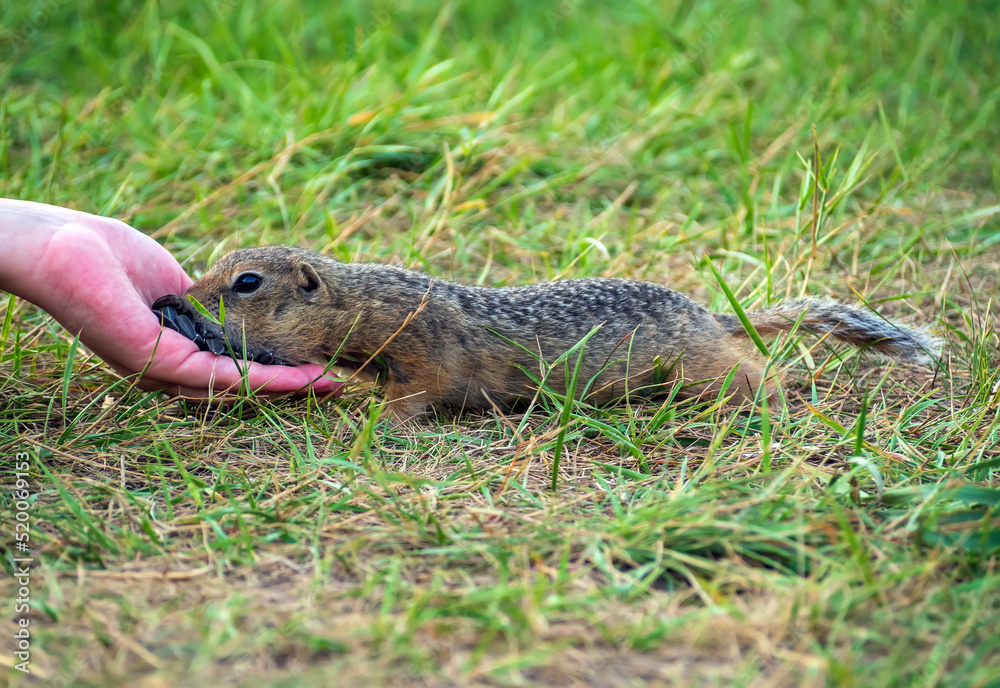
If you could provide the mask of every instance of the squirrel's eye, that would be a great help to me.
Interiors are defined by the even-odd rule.
[[[250,294],[258,290],[262,283],[262,277],[255,273],[244,273],[237,276],[233,283],[232,287],[233,291],[242,294]]]

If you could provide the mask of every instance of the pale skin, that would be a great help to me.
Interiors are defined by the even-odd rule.
[[[179,333],[161,328],[158,319],[149,309],[154,300],[165,294],[183,294],[193,282],[170,253],[154,240],[118,220],[40,203],[0,199],[0,291],[10,292],[42,308],[73,334],[79,333],[81,342],[123,376],[140,375],[138,387],[191,398],[204,398],[238,391],[243,376],[233,360],[204,351]],[[336,380],[322,377],[323,367],[315,364],[290,367],[250,363],[247,380],[251,389],[271,395],[299,392],[311,387],[319,396],[338,392],[341,386]]]

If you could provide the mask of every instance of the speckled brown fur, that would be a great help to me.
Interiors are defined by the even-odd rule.
[[[506,288],[483,288],[453,284],[421,273],[385,265],[344,263],[296,247],[269,247],[235,251],[225,256],[187,292],[218,316],[220,296],[225,305],[226,328],[231,340],[246,338],[247,352],[268,351],[290,363],[326,362],[339,351],[363,361],[378,350],[385,364],[383,392],[396,422],[424,415],[434,407],[461,410],[508,408],[514,400],[532,397],[535,386],[519,367],[539,373],[541,360],[551,363],[599,326],[587,343],[580,373],[581,386],[596,376],[586,400],[600,404],[626,395],[650,395],[681,382],[683,396],[717,393],[730,370],[739,367],[727,392],[737,401],[753,400],[762,382],[764,364],[735,316],[715,314],[673,290],[645,282],[616,279],[581,279]],[[765,333],[789,330],[805,310],[800,328],[841,338],[900,359],[923,362],[937,353],[937,342],[923,332],[895,326],[872,313],[824,299],[794,300],[750,315],[756,327]],[[260,287],[251,293],[236,293],[234,281],[247,273],[261,277]],[[562,393],[567,378],[562,367],[548,376],[547,383]]]

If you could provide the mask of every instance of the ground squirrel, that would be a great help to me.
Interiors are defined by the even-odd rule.
[[[763,382],[766,394],[772,394],[763,363],[737,316],[714,313],[672,289],[641,281],[595,278],[569,280],[518,287],[486,288],[455,284],[414,271],[380,264],[343,263],[297,247],[268,247],[234,251],[224,256],[186,292],[218,317],[220,297],[224,305],[226,333],[234,349],[263,362],[287,363],[328,362],[333,356],[376,372],[395,422],[426,415],[433,407],[458,410],[507,409],[514,401],[531,397],[538,386],[524,371],[540,377],[541,361],[552,362],[594,331],[584,348],[577,392],[587,389],[586,402],[598,404],[628,395],[651,395],[681,383],[683,397],[718,392],[726,376],[736,368],[727,392],[737,401],[755,399]],[[811,333],[833,337],[900,360],[927,364],[939,355],[939,342],[926,332],[890,323],[875,313],[820,297],[786,301],[748,315],[758,333],[772,335],[798,327]],[[175,296],[159,300],[184,313],[184,328],[191,338],[207,337],[219,352],[221,330]],[[545,382],[558,392],[565,392],[567,375],[558,369]],[[569,358],[570,371],[576,363],[576,353]]]

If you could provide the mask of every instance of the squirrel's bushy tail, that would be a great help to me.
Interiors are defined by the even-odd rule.
[[[858,347],[862,347],[898,360],[927,365],[939,358],[941,351],[941,341],[929,332],[910,326],[897,325],[870,311],[824,298],[804,298],[781,302],[765,309],[746,314],[759,334],[770,335],[790,331],[801,316],[799,328],[820,336],[829,335]],[[738,318],[731,315],[722,315],[719,320],[733,336],[748,336]]]

